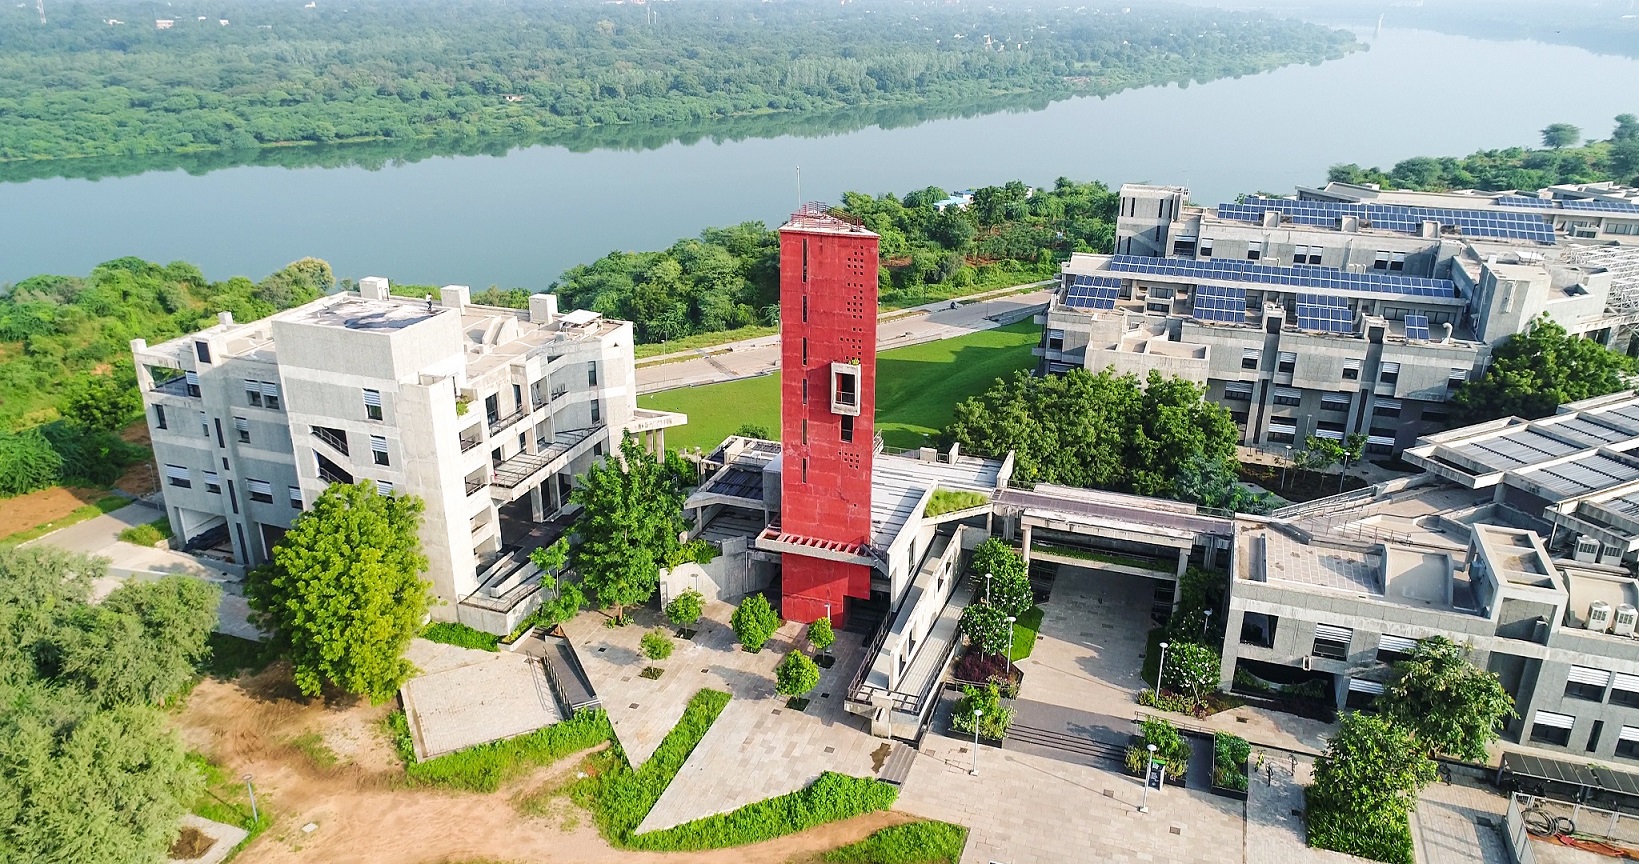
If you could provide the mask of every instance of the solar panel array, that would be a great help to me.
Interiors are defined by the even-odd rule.
[[[1529,196],[1511,195],[1495,199],[1497,204],[1503,206],[1515,206],[1539,208],[1550,208],[1554,206],[1552,200]]]
[[[1565,210],[1608,212],[1639,216],[1639,206],[1624,203],[1589,200],[1564,200],[1557,203]]]
[[[1297,296],[1296,311],[1298,329],[1331,333],[1353,333],[1353,317],[1349,310],[1346,299],[1327,295],[1301,293]]]
[[[1410,339],[1427,341],[1430,337],[1428,316],[1420,314],[1405,314],[1404,321],[1406,338]]]
[[[1245,289],[1226,286],[1201,286],[1196,289],[1192,314],[1198,320],[1232,323],[1245,323],[1247,309]]]
[[[1329,202],[1260,197],[1247,199],[1244,203],[1219,205],[1219,217],[1238,221],[1261,222],[1264,210],[1278,210],[1294,223],[1334,228],[1343,216],[1354,216],[1373,227],[1411,234],[1419,233],[1423,222],[1431,220],[1445,226],[1457,227],[1467,236],[1519,239],[1553,243],[1555,239],[1552,225],[1538,215],[1497,210],[1441,208],[1386,204]]]
[[[1122,284],[1119,279],[1099,276],[1075,275],[1067,292],[1064,305],[1075,308],[1102,310],[1113,309]]]
[[[1276,267],[1241,260],[1162,258],[1126,255],[1117,255],[1110,258],[1109,271],[1176,277],[1192,281],[1217,280],[1280,286],[1303,287],[1426,297],[1452,298],[1457,296],[1454,284],[1448,280],[1406,276],[1373,271],[1356,273],[1315,265]]]

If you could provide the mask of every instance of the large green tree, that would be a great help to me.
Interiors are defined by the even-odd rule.
[[[956,405],[953,422],[943,431],[944,442],[959,442],[965,452],[994,456],[1015,452],[1015,479],[1026,482],[1046,482],[1158,496],[1173,495],[1179,474],[1194,465],[1198,456],[1218,461],[1232,456],[1239,435],[1227,410],[1204,400],[1202,389],[1189,381],[1153,372],[1143,381],[1134,376],[1117,376],[1107,369],[1095,374],[1079,369],[1060,375],[1036,378],[1022,373]]]
[[[1471,665],[1463,647],[1439,636],[1421,640],[1408,656],[1394,664],[1395,675],[1375,702],[1385,716],[1411,730],[1430,754],[1443,754],[1474,762],[1484,762],[1488,757],[1487,746],[1498,738],[1500,726],[1515,715],[1514,703],[1495,674]]]
[[[1624,389],[1639,368],[1633,358],[1609,349],[1592,340],[1572,335],[1545,315],[1534,321],[1527,331],[1510,337],[1493,351],[1489,367],[1479,380],[1464,385],[1453,398],[1454,412],[1462,423],[1472,423],[1512,415],[1533,419],[1549,415],[1563,403],[1609,394]]]
[[[132,582],[117,589],[100,604],[85,608],[71,620],[79,635],[62,646],[59,661],[62,676],[76,678],[89,693],[106,704],[164,703],[171,694],[182,692],[195,677],[198,664],[207,656],[206,637],[217,627],[220,590],[210,583],[187,577],[167,577],[155,582]]]
[[[986,540],[975,549],[969,568],[969,579],[976,597],[997,606],[1004,616],[1021,616],[1035,604],[1027,567],[1020,552],[1001,539],[992,537]]]
[[[1566,123],[1554,123],[1540,131],[1543,145],[1552,149],[1558,149],[1575,146],[1581,139],[1581,131],[1577,126]]]
[[[274,633],[275,642],[290,655],[296,684],[304,694],[318,695],[326,683],[379,702],[391,697],[414,670],[403,654],[428,612],[430,584],[420,579],[428,564],[418,534],[424,504],[418,497],[399,494],[382,495],[369,483],[331,485],[293,525],[273,551],[271,563],[252,572],[246,583],[247,598],[261,627]]]
[[[1342,716],[1340,729],[1330,740],[1326,753],[1315,761],[1314,782],[1308,789],[1306,820],[1310,845],[1395,864],[1413,864],[1413,846],[1407,818],[1416,803],[1418,791],[1436,776],[1435,763],[1426,757],[1411,731],[1382,717],[1350,712]]]
[[[681,478],[629,435],[621,443],[618,457],[592,465],[572,494],[572,500],[583,507],[573,528],[582,541],[575,556],[583,585],[601,607],[611,609],[615,621],[624,621],[625,607],[645,602],[658,587],[658,570],[679,548],[679,535],[683,528]]]

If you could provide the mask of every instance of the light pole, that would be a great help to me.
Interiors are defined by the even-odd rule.
[[[1163,689],[1164,671],[1165,653],[1168,647],[1168,643],[1164,641],[1159,643],[1160,655],[1155,693],[1157,698],[1157,705],[1160,705],[1160,699]]]
[[[1285,490],[1287,483],[1287,472],[1292,462],[1292,445],[1289,444],[1285,446],[1285,454],[1282,473],[1282,489]]]
[[[979,731],[983,714],[982,710],[975,709],[974,714],[974,747],[972,765],[969,772],[971,776],[978,776],[977,763],[979,744]]]
[[[1009,679],[1011,679],[1011,669],[1012,659],[1011,654],[1013,646],[1014,628],[1014,624],[1017,619],[1015,616],[1008,616],[1004,619],[1008,625],[1008,648],[1006,658]]]
[[[985,579],[985,601],[988,605],[990,601],[990,586],[992,577],[991,573],[987,572],[984,577]]]
[[[1155,755],[1157,751],[1157,745],[1152,743],[1147,745],[1148,756],[1148,760],[1146,764],[1146,772],[1143,781],[1143,788],[1141,804],[1137,812],[1144,813],[1148,813],[1147,800],[1149,785],[1149,779],[1153,772],[1154,767]]]
[[[243,780],[246,784],[253,815],[253,826],[259,823],[259,816],[252,780],[252,775],[248,773],[243,776]]]
[[[1204,616],[1202,635],[1203,639],[1205,639],[1208,628],[1209,630],[1210,621],[1213,611],[1210,607],[1204,610]]]

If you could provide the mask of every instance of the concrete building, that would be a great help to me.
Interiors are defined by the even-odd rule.
[[[1041,371],[1059,372],[1078,367],[1143,375],[1154,369],[1205,385],[1209,399],[1228,407],[1249,445],[1301,445],[1310,435],[1334,439],[1365,433],[1370,451],[1391,454],[1447,424],[1447,400],[1463,382],[1483,372],[1492,347],[1544,314],[1570,331],[1608,344],[1625,344],[1639,318],[1639,247],[1578,242],[1552,220],[1559,214],[1588,212],[1614,226],[1631,217],[1639,225],[1639,205],[1601,203],[1611,211],[1558,209],[1577,202],[1545,197],[1395,193],[1332,183],[1294,198],[1253,198],[1208,209],[1190,204],[1182,187],[1130,185],[1122,187],[1114,256],[1075,254],[1063,267],[1059,290],[1042,316]],[[1509,204],[1510,199],[1530,200],[1545,207]]]
[[[1236,526],[1221,686],[1316,681],[1341,707],[1368,708],[1390,673],[1390,665],[1422,639],[1440,635],[1470,648],[1472,662],[1497,674],[1521,715],[1505,731],[1507,741],[1602,759],[1639,760],[1639,586],[1632,572],[1639,559],[1639,459],[1628,454],[1639,445],[1639,394],[1631,392],[1563,407],[1555,416],[1536,421],[1508,419],[1429,436],[1404,455],[1427,472],[1401,481],[1279,511],[1270,518],[1239,517]]]
[[[589,312],[558,313],[555,295],[534,295],[527,311],[472,305],[466,286],[445,287],[436,301],[392,297],[386,279],[361,279],[358,292],[333,295],[255,322],[237,323],[225,312],[212,328],[154,346],[134,339],[132,349],[174,536],[187,548],[222,554],[241,565],[261,565],[292,522],[332,482],[372,481],[382,494],[409,493],[427,502],[421,535],[438,604],[433,616],[504,634],[539,603],[539,574],[526,555],[561,529],[572,479],[631,432],[659,450],[665,428],[685,422],[684,416],[636,409],[631,325]]]

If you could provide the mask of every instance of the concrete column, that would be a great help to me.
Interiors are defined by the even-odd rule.
[[[665,450],[664,437],[664,429],[658,429],[653,432],[655,440],[655,452],[657,456],[663,456]]]
[[[1176,572],[1176,576],[1181,580],[1187,570],[1189,557],[1191,549],[1187,547],[1179,550],[1179,558]]]
[[[541,485],[538,484],[530,489],[529,495],[532,520],[538,523],[545,520],[543,496]],[[544,482],[549,482],[551,478]]]
[[[1022,530],[1022,547],[1024,563],[1028,566],[1031,559],[1031,549],[1032,527],[1028,524],[1024,524]]]
[[[1219,690],[1230,691],[1232,687],[1238,652],[1240,632],[1244,617],[1244,611],[1232,608],[1228,612],[1220,669]]]

